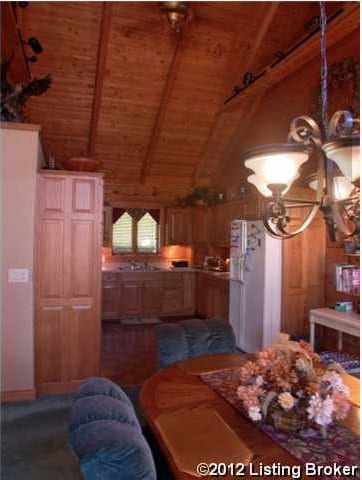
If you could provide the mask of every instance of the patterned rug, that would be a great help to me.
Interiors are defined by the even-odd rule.
[[[313,463],[317,465],[338,465],[359,466],[359,436],[346,427],[340,424],[336,424],[328,429],[328,438],[323,441],[318,431],[312,430],[308,430],[297,434],[293,434],[277,431],[273,426],[257,423],[256,426],[266,434],[275,442],[291,454],[303,464],[309,463]],[[211,373],[206,373],[199,376],[202,380],[219,394],[240,412],[244,414],[243,406],[236,393],[239,382],[238,378],[239,370],[234,368]],[[323,478],[344,478],[342,477],[328,477],[324,476]]]

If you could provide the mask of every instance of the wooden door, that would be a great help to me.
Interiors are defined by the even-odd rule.
[[[142,282],[136,281],[123,281],[121,288],[121,300],[120,304],[121,306],[120,311],[123,318],[127,317],[140,316],[142,315],[142,294],[143,286]]]
[[[102,180],[98,174],[86,174],[55,172],[42,172],[38,177],[38,191],[36,221],[36,255],[35,288],[36,313],[35,328],[36,383],[38,393],[58,393],[72,391],[78,383],[89,376],[99,375],[100,361],[100,310],[101,276],[102,214]]]
[[[322,216],[318,214],[316,218],[304,233],[293,238],[283,241],[282,320],[282,331],[297,336],[307,336],[309,329],[309,309],[323,307],[325,300],[325,258],[326,238],[325,225]],[[305,216],[303,209],[295,209],[292,216],[294,226],[298,225]]]
[[[151,281],[145,281],[143,284],[142,300],[143,300],[142,308],[142,312],[146,317],[159,315],[162,311],[163,282],[159,280],[155,280]]]

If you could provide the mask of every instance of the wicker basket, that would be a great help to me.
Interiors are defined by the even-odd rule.
[[[274,426],[277,430],[288,432],[296,432],[302,430],[305,426],[303,420],[294,413],[290,413],[279,410],[275,410],[271,415],[271,419]]]
[[[101,165],[101,162],[97,160],[91,158],[83,157],[72,157],[62,162],[64,166],[67,170],[83,172],[96,172]]]

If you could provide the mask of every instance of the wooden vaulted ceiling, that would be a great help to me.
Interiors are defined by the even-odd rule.
[[[180,35],[175,34],[160,14],[159,2],[30,2],[28,7],[22,11],[21,28],[24,38],[35,36],[41,41],[44,51],[30,68],[33,76],[51,73],[54,79],[51,88],[44,96],[32,99],[29,113],[30,121],[41,124],[43,145],[46,153],[51,152],[60,160],[66,157],[91,155],[103,163],[100,169],[105,173],[106,193],[177,195],[188,190],[196,183],[209,181],[215,168],[223,168],[224,158],[240,120],[247,122],[258,104],[257,99],[239,104],[236,115],[235,108],[225,109],[222,103],[247,71],[257,72],[275,58],[275,53],[286,49],[303,35],[305,22],[318,13],[318,2],[189,2],[193,18]]]

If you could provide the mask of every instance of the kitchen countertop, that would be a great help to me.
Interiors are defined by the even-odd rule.
[[[198,268],[189,267],[181,268],[176,268],[172,267],[168,268],[158,268],[154,270],[121,270],[117,267],[107,266],[102,266],[102,273],[164,273],[171,272],[175,273],[194,272],[198,272],[218,278],[225,280],[229,280],[230,276],[229,272],[221,272],[205,270]]]

